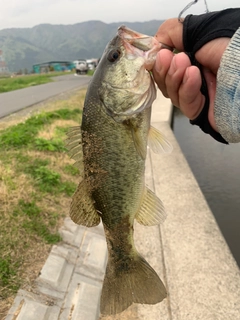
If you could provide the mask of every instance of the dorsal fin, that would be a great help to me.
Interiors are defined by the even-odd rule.
[[[66,140],[66,148],[68,149],[68,153],[70,157],[76,161],[74,164],[77,168],[82,169],[81,167],[82,161],[82,144],[81,131],[80,126],[76,126],[69,129],[67,133],[68,138]]]

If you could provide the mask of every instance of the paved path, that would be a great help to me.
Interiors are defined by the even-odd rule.
[[[90,81],[91,77],[87,76],[76,76],[72,74],[70,75],[54,77],[54,82],[49,83],[40,85],[0,94],[0,118],[4,117],[10,114],[22,109],[33,105],[43,101],[64,92],[72,90],[76,88],[86,87]]]

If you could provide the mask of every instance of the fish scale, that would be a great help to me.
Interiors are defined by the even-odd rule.
[[[96,209],[100,211],[103,222],[107,224],[109,219],[113,223],[117,216],[116,211],[122,215],[134,215],[141,199],[141,194],[138,190],[143,189],[143,178],[145,162],[136,151],[131,135],[131,131],[125,124],[115,122],[106,114],[101,106],[97,107],[95,103],[88,103],[87,99],[83,113],[82,130],[91,134],[97,134],[99,141],[96,149],[92,148],[90,152],[91,162],[106,172],[101,178],[101,187],[94,190],[93,195],[96,205]],[[90,147],[95,143],[90,137],[89,141]],[[89,158],[87,154],[89,150],[85,150],[85,158]],[[93,180],[98,181],[98,172]],[[147,109],[144,113],[150,114],[151,110]],[[97,121],[95,119],[98,114]],[[83,151],[86,145],[83,147]]]

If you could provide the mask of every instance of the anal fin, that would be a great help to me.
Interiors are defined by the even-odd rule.
[[[97,226],[100,222],[100,218],[94,206],[94,201],[90,193],[89,186],[86,180],[82,180],[79,185],[72,198],[72,200],[70,208],[70,216],[73,221],[77,224],[89,227]]]
[[[142,205],[141,206],[139,211],[135,217],[138,223],[139,223],[146,226],[159,225],[157,224],[163,223],[166,217],[166,213],[162,202],[149,188],[145,187],[145,193]]]

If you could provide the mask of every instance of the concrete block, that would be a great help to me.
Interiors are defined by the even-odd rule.
[[[40,292],[56,298],[61,298],[63,299],[71,278],[74,268],[73,264],[68,263],[67,259],[61,256],[55,254],[51,252],[46,262],[41,271],[41,273],[37,281],[37,287]]]
[[[55,245],[53,246],[51,252],[53,254],[63,258],[68,262],[66,263],[75,264],[79,254],[79,249],[77,248],[64,243],[59,243],[61,244]]]
[[[5,320],[58,320],[59,315],[61,310],[59,306],[54,303],[54,301],[50,301],[45,297],[32,294],[23,290],[20,290],[17,295],[11,308]]]
[[[64,242],[73,246],[75,246],[79,248],[82,242],[85,232],[87,229],[86,227],[77,225],[68,217],[64,220],[64,224],[62,228],[60,228],[59,232]]]
[[[98,282],[95,282],[89,279],[77,274],[75,274],[72,279],[62,309],[63,310],[58,320],[97,320],[99,317],[99,304],[101,292],[101,287]]]
[[[80,255],[77,261],[75,272],[97,280],[102,281],[105,273],[106,264],[107,260],[107,247],[105,237],[98,234],[95,234],[91,232],[87,232],[81,247]]]
[[[100,235],[105,236],[105,235],[102,222],[101,221],[99,225],[95,227],[87,228],[88,233],[89,232],[96,233]]]
[[[66,228],[67,229],[73,233],[77,232],[77,230],[79,226],[80,225],[75,224],[70,217],[66,217],[64,220],[64,225]]]

